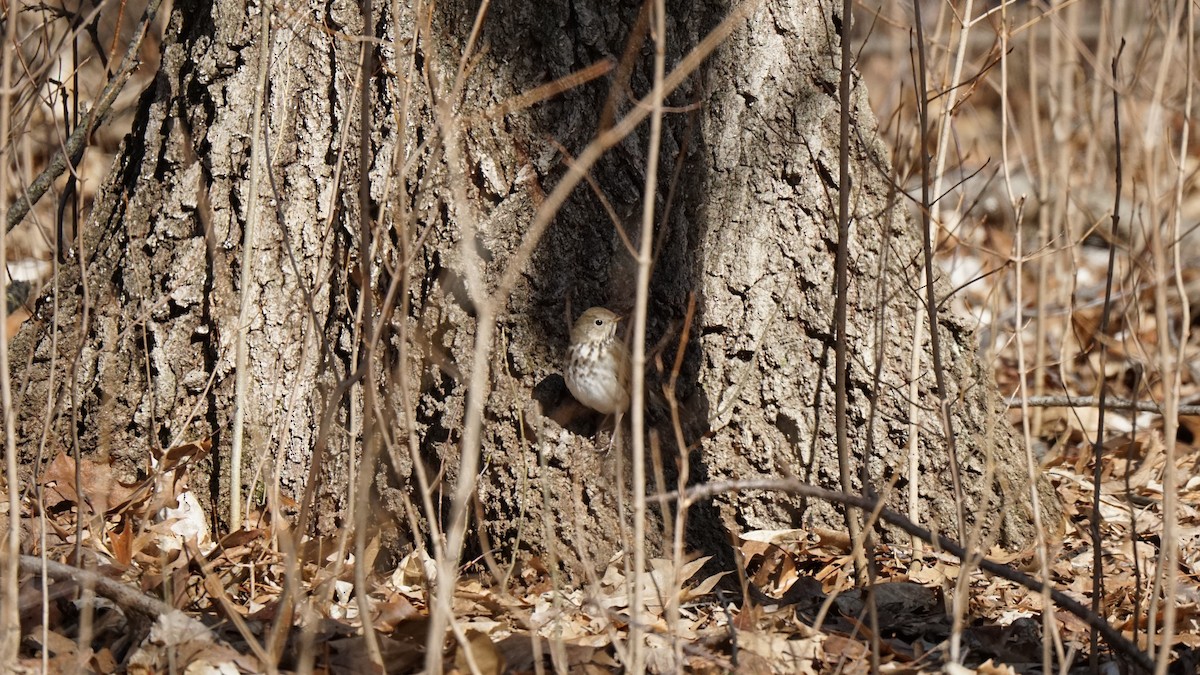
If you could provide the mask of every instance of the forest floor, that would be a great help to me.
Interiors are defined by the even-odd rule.
[[[872,626],[843,533],[799,530],[744,533],[739,542],[745,578],[770,596],[791,598],[779,604],[715,594],[719,577],[696,577],[706,559],[694,559],[680,571],[690,581],[674,606],[659,599],[673,569],[671,560],[651,560],[651,571],[632,581],[624,558],[613,559],[591,586],[565,588],[537,561],[512,569],[504,584],[483,573],[466,574],[453,601],[461,637],[447,659],[462,672],[535,672],[543,666],[573,672],[619,671],[630,620],[628,585],[641,582],[648,600],[639,615],[645,628],[646,662],[652,672],[675,672],[677,663],[694,672],[869,673],[871,648],[877,648],[882,673],[937,672],[944,668],[952,636],[964,664],[953,672],[1007,673],[1041,672],[1044,647],[1055,669],[1086,666],[1089,624],[1061,609],[1048,614],[1044,594],[980,571],[977,565],[927,547],[885,546],[874,549],[877,624]],[[223,663],[224,672],[264,672],[270,626],[279,616],[290,557],[264,525],[227,535],[214,550],[197,539],[192,502],[162,513],[189,465],[209,450],[200,443],[171,450],[161,473],[140,485],[117,487],[106,466],[83,460],[81,490],[76,490],[76,464],[60,455],[43,475],[45,519],[30,511],[27,522],[45,524],[38,550],[53,560],[72,560],[76,494],[106,495],[109,507],[83,549],[101,575],[162,600],[146,609],[88,577],[51,577],[44,606],[40,576],[25,574],[21,595],[26,668],[39,670],[43,653],[50,672],[72,672],[80,665],[97,672],[160,672],[170,664]],[[1152,607],[1163,533],[1163,480],[1167,465],[1159,415],[1108,411],[1100,483],[1103,590],[1099,615],[1145,650],[1148,621],[1163,622],[1163,606]],[[1042,417],[1043,465],[1065,507],[1065,530],[1048,551],[1051,584],[1088,607],[1093,595],[1094,547],[1089,529],[1094,497],[1092,454],[1097,408],[1046,408]],[[369,672],[369,645],[361,634],[360,602],[353,594],[353,560],[325,558],[314,549],[301,567],[304,626],[284,646],[282,668],[293,670],[306,652],[320,672]],[[426,574],[436,566],[423,550],[406,557],[389,575],[371,575],[368,604],[381,658],[390,673],[420,670],[424,661],[429,591]],[[1179,476],[1191,477],[1180,485],[1176,530],[1180,546],[1174,647],[1183,661],[1200,646],[1197,581],[1200,577],[1200,489],[1192,429],[1200,417],[1184,418],[1174,465]],[[1011,553],[996,549],[988,558],[1034,574],[1041,568],[1034,550]],[[25,572],[37,570],[38,559],[30,558]],[[133,523],[159,522],[138,532]],[[81,591],[103,597],[75,600]],[[317,542],[328,553],[338,542]],[[189,619],[169,611],[181,607]]]
[[[1175,430],[1158,408],[1165,400],[1200,405],[1200,340],[1192,333],[1192,300],[1200,302],[1200,235],[1189,231],[1200,219],[1195,140],[1172,162],[1191,117],[1181,113],[1183,78],[1157,78],[1161,72],[1185,72],[1154,10],[1143,26],[1066,3],[1067,9],[1014,19],[1011,82],[998,82],[998,20],[983,21],[963,40],[939,2],[931,6],[929,38],[938,91],[961,93],[951,112],[953,153],[938,214],[939,259],[955,293],[953,308],[976,318],[981,348],[1005,397],[1032,405],[1012,407],[1010,419],[1063,501],[1064,523],[1050,523],[1045,565],[1052,586],[1090,608],[1101,578],[1098,615],[1140,650],[1160,650],[1167,603],[1173,606],[1175,672],[1195,672],[1200,640],[1200,410],[1185,407]],[[588,587],[564,588],[539,560],[510,570],[501,583],[482,573],[464,575],[454,600],[457,633],[447,663],[464,672],[621,671],[632,614],[643,626],[646,662],[652,671],[843,673],[869,672],[874,650],[880,672],[1042,672],[1044,662],[1060,673],[1086,669],[1091,627],[1081,617],[1048,605],[1046,596],[927,546],[884,546],[871,551],[876,578],[869,597],[855,581],[854,560],[839,533],[794,530],[744,533],[739,542],[745,580],[788,603],[757,602],[716,594],[719,578],[699,576],[704,558],[683,565],[686,590],[672,601],[659,598],[675,563],[651,560],[650,571],[630,579],[626,559],[614,559]],[[288,671],[307,661],[324,673],[366,673],[373,653],[393,672],[411,672],[423,666],[432,562],[423,550],[412,553],[386,575],[371,575],[365,603],[354,595],[354,560],[325,558],[338,542],[320,542],[296,557],[258,520],[209,547],[187,498],[174,505],[189,469],[211,449],[191,443],[159,457],[161,471],[141,485],[120,486],[105,465],[59,456],[42,475],[41,511],[25,500],[32,554],[66,562],[81,553],[92,572],[47,569],[44,587],[37,557],[22,561],[22,670],[158,672],[206,662],[213,672],[262,672],[272,659],[271,627],[279,619],[304,625],[275,647]],[[912,17],[896,2],[857,6],[859,30],[872,34],[858,61],[899,173],[912,186],[914,132],[909,31]],[[1110,228],[1116,151],[1104,72],[1116,52],[1111,35],[1128,32],[1142,37],[1118,88],[1128,129],[1163,131],[1161,140],[1134,133],[1124,149],[1129,179],[1122,189],[1124,224]],[[106,495],[85,544],[75,549],[79,494]],[[1044,566],[1034,548],[1019,552],[989,551],[989,558],[1036,576]],[[1100,393],[1114,399],[1145,401],[1145,410],[1105,409],[1082,399]],[[15,238],[17,255],[45,256],[28,231]],[[630,584],[641,584],[649,601],[635,614],[628,605]],[[945,83],[960,52],[967,64],[958,89]],[[89,153],[90,172],[100,176],[110,164],[102,152]],[[1163,568],[1164,534],[1178,546],[1173,567]],[[1178,486],[1174,515],[1162,508],[1171,485]],[[1102,331],[1108,280],[1114,283],[1109,320]],[[106,132],[99,145],[115,151],[120,132]],[[364,605],[375,633],[372,641],[361,632]],[[362,564],[371,570],[380,542],[373,541]],[[1121,663],[1101,640],[1101,663]],[[305,582],[287,592],[289,569]],[[1099,543],[1090,529],[1099,503]],[[1174,579],[1174,594],[1163,600],[1166,577]],[[1051,406],[1039,396],[1072,396]],[[1164,257],[1155,257],[1156,242],[1165,236]],[[1037,73],[1048,54],[1054,65]],[[944,665],[955,654],[962,666]]]

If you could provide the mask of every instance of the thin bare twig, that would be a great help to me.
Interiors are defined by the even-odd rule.
[[[363,289],[359,296],[360,328],[360,368],[364,373],[362,392],[362,448],[355,495],[354,576],[357,603],[362,621],[363,636],[370,662],[377,668],[384,669],[384,660],[372,620],[366,562],[368,513],[375,466],[380,447],[380,436],[375,432],[377,388],[374,365],[376,344],[373,302],[374,294],[371,289],[374,212],[371,194],[371,163],[374,152],[372,145],[374,76],[376,67],[376,45],[364,41],[360,46],[359,103],[359,159],[358,166],[359,228],[358,255],[359,273]],[[372,0],[362,0],[363,36],[374,37],[375,25]]]
[[[919,122],[922,195],[921,224],[924,268],[926,291],[926,308],[930,334],[930,354],[937,387],[940,419],[947,451],[951,478],[957,509],[957,529],[959,537],[965,537],[966,517],[955,439],[950,410],[950,402],[941,352],[940,335],[937,314],[938,307],[934,282],[932,239],[933,235],[932,228],[930,192],[931,170],[929,153],[928,86],[926,80],[927,69],[925,51],[925,41],[919,1],[914,1],[917,59],[918,93],[917,98]]]
[[[968,541],[965,499],[959,465],[952,411],[952,399],[949,392],[942,352],[934,269],[934,222],[942,202],[931,202],[931,183],[935,183],[933,193],[938,192],[944,175],[944,166],[949,150],[947,142],[952,115],[957,101],[956,87],[960,79],[966,48],[967,24],[961,25],[959,50],[943,111],[937,149],[938,159],[936,173],[931,173],[929,107],[931,99],[927,81],[926,44],[919,0],[913,0],[918,65],[917,104],[920,140],[922,269],[925,287],[925,306],[929,335],[930,360],[935,379],[938,410],[956,510],[956,531],[960,540]],[[949,653],[951,661],[958,663],[961,659],[962,622],[965,614],[964,593],[954,593]],[[972,0],[967,0],[963,10],[964,16],[971,16]]]
[[[1093,396],[1046,395],[1030,397],[1023,402],[1029,407],[1097,407],[1101,405],[1100,398]],[[1162,404],[1154,401],[1146,400],[1134,400],[1117,397],[1110,397],[1105,400],[1104,405],[1109,410],[1130,410],[1160,414],[1165,414],[1165,410]],[[1179,415],[1190,416],[1200,416],[1200,405],[1191,404],[1178,406],[1177,411]],[[1009,408],[1021,408],[1023,403],[1019,398],[1008,399],[1007,404]]]
[[[259,33],[259,49],[253,111],[251,119],[251,144],[248,211],[244,225],[240,274],[239,314],[237,328],[235,354],[235,394],[230,453],[229,524],[232,531],[241,528],[243,441],[249,382],[248,347],[250,316],[255,289],[254,268],[255,253],[254,237],[258,227],[261,211],[259,195],[263,164],[271,162],[262,139],[262,123],[264,100],[267,96],[267,78],[271,65],[271,5],[269,0],[261,10]]]
[[[7,533],[3,547],[5,553],[0,563],[2,570],[0,585],[5,598],[17,598],[18,580],[16,559],[20,550],[20,511],[19,488],[20,482],[16,454],[15,422],[16,416],[13,407],[7,343],[7,303],[0,310],[0,409],[4,420],[5,474],[7,485]],[[14,3],[10,3],[6,13],[3,34],[0,41],[0,140],[7,140],[10,130],[12,111],[12,57],[18,50],[14,29],[15,14]],[[15,602],[8,601],[0,612],[0,659],[5,663],[15,663],[19,652],[21,632],[19,612]],[[10,160],[8,151],[0,154],[0,185],[7,185]],[[7,266],[6,238],[0,238],[0,265]],[[8,274],[0,274],[0,297],[7,297]],[[7,194],[0,194],[0,208],[7,199]]]
[[[1015,234],[1013,246],[1015,307],[1024,307],[1024,265],[1026,258],[1023,240],[1024,197],[1018,198],[1014,192],[1009,150],[1010,124],[1009,89],[1009,52],[1010,26],[1006,7],[1002,7],[1000,36],[1001,143],[1003,182],[1008,201],[1012,208]],[[1022,409],[1021,426],[1029,498],[1031,507],[1038,569],[1044,578],[1050,577],[1050,560],[1042,518],[1042,508],[1038,482],[1041,468],[1033,452],[1032,425],[1037,418],[1029,414],[1029,406]],[[1045,363],[1046,299],[1046,279],[1050,265],[1039,257],[1037,266],[1036,345],[1034,359],[1034,392],[1040,394],[1044,387],[1043,380],[1040,376]],[[1043,670],[1051,669],[1051,641],[1056,648],[1062,663],[1061,640],[1057,631],[1058,625],[1049,595],[1043,591],[1042,604],[1049,610],[1042,613],[1043,630],[1042,651]],[[1025,342],[1019,335],[1014,341],[1017,354],[1020,398],[1027,401],[1028,372],[1026,357]],[[1044,226],[1039,230],[1038,247],[1044,246],[1048,240],[1046,216],[1038,220]]]
[[[632,415],[631,419],[633,498],[634,517],[633,528],[634,568],[630,611],[633,618],[629,626],[628,648],[629,660],[626,664],[631,673],[639,674],[644,672],[642,626],[643,583],[641,579],[645,571],[646,483],[645,466],[645,380],[646,352],[645,347],[657,188],[657,178],[661,145],[665,71],[666,11],[664,0],[656,0],[653,5],[651,34],[654,45],[654,75],[651,101],[650,134],[648,144],[640,240],[637,261],[637,282],[632,345]]]
[[[99,573],[52,561],[37,556],[21,555],[18,560],[22,573],[41,575],[44,570],[54,580],[70,580],[79,584],[93,587],[98,594],[112,601],[124,609],[131,610],[150,618],[155,619],[178,612],[180,620],[194,626],[197,632],[210,633],[209,629],[197,620],[191,618],[182,612],[155,598],[146,595],[125,584],[113,580]]]
[[[1102,544],[1100,528],[1101,510],[1101,492],[1100,487],[1103,477],[1102,457],[1105,434],[1104,420],[1107,404],[1108,383],[1105,377],[1108,349],[1107,340],[1100,340],[1099,366],[1100,384],[1096,438],[1093,447],[1093,499],[1089,530],[1092,541],[1093,560],[1092,581],[1092,612],[1099,613],[1104,592]],[[1118,93],[1115,85],[1112,91],[1115,143],[1115,186],[1113,211],[1111,215],[1113,232],[1119,231],[1122,178],[1121,136]],[[1107,335],[1111,315],[1113,279],[1115,271],[1116,246],[1110,246],[1107,267],[1105,286],[1105,298],[1099,330],[1099,335]],[[1089,663],[1094,673],[1098,667],[1098,629],[1093,625],[1090,634],[1090,648]],[[1125,44],[1124,39],[1112,61],[1111,72],[1115,84],[1117,78],[1119,60]]]
[[[835,254],[835,285],[834,328],[836,332],[834,382],[836,444],[839,474],[843,491],[849,492],[853,490],[847,422],[848,388],[848,338],[847,334],[848,294],[848,267],[850,224],[850,199],[852,187],[849,165],[851,68],[850,63],[851,42],[850,37],[852,0],[842,0],[839,93],[839,136],[838,235]],[[861,527],[860,515],[848,507],[844,515],[852,542],[861,542],[859,535]],[[866,574],[866,558],[856,546],[853,550],[856,580],[863,584]]]

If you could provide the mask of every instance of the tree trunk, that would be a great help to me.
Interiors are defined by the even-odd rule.
[[[19,432],[25,448],[37,448],[48,400],[60,401],[48,435],[55,450],[78,445],[111,458],[129,479],[149,472],[149,451],[211,436],[215,452],[193,481],[221,520],[228,502],[241,293],[249,301],[242,493],[304,497],[309,465],[316,460],[315,530],[326,535],[347,524],[355,464],[363,447],[376,446],[374,518],[396,551],[408,538],[408,504],[421,505],[413,463],[452,485],[458,464],[469,375],[478,367],[490,367],[478,491],[481,536],[504,556],[546,554],[581,574],[627,546],[628,453],[608,445],[601,422],[573,407],[560,374],[571,319],[593,304],[628,313],[633,308],[635,264],[599,194],[634,240],[647,163],[647,124],[612,149],[590,171],[595,187],[577,187],[525,262],[516,254],[542,201],[589,141],[627,114],[651,88],[652,43],[639,2],[494,2],[472,52],[463,60],[478,3],[454,0],[416,11],[406,3],[377,3],[375,41],[362,41],[363,16],[348,2],[274,8],[265,87],[260,87],[260,4],[178,2],[174,6],[160,71],[85,231],[82,266],[64,267],[56,316],[46,297],[15,343],[14,363],[26,363]],[[676,387],[691,482],[787,475],[824,486],[839,486],[833,410],[834,254],[837,241],[838,57],[843,22],[829,2],[770,0],[760,3],[709,59],[668,98],[659,174],[648,348],[665,365],[649,374],[650,388],[661,391],[678,349],[690,295],[697,307]],[[907,512],[910,486],[921,496],[915,518],[953,533],[957,521],[923,311],[919,231],[890,195],[887,157],[857,78],[852,96],[849,366],[850,452],[894,509]],[[1025,463],[966,323],[943,312],[939,321],[969,524],[1018,547],[1032,537]],[[690,512],[690,546],[713,553],[729,530],[846,525],[839,507],[755,492],[725,495]],[[668,2],[667,64],[674,68],[732,10],[725,2]],[[359,81],[362,44],[374,46],[369,115],[370,265],[361,266]],[[522,265],[519,285],[504,299],[489,364],[472,364],[478,305],[510,264]],[[672,489],[680,467],[671,418],[659,399],[648,412],[665,468],[646,490]],[[545,101],[496,112],[518,95],[610,58],[617,65],[606,76],[568,89]],[[1057,506],[1045,481],[1036,483],[1047,522],[1056,522]],[[261,93],[265,127],[255,154],[251,111]],[[434,510],[447,510],[449,490],[433,486]],[[243,265],[243,236],[252,221],[250,265]],[[666,525],[655,523],[647,543],[654,551]],[[452,111],[460,133],[442,133]],[[369,372],[358,370],[363,353],[372,356]]]

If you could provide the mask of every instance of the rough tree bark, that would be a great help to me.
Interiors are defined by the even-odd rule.
[[[248,287],[251,307],[244,491],[277,485],[299,500],[326,406],[335,406],[314,506],[319,534],[344,526],[354,462],[363,444],[362,421],[370,417],[383,458],[375,467],[378,519],[396,551],[407,540],[407,504],[418,504],[412,461],[455,479],[473,342],[478,283],[491,288],[512,259],[545,195],[562,177],[567,161],[650,90],[650,39],[639,2],[492,2],[474,51],[462,61],[478,2],[376,3],[376,39],[363,41],[360,8],[346,1],[274,7],[265,92],[258,89],[261,3],[178,1],[172,11],[161,68],[86,228],[82,266],[64,267],[56,321],[47,298],[14,344],[14,363],[24,363],[19,435],[31,453],[42,433],[47,400],[57,401],[48,436],[54,450],[79,445],[109,458],[129,479],[148,471],[149,449],[211,436],[216,450],[194,483],[212,508],[227,503],[240,291]],[[671,367],[690,294],[698,305],[677,389],[693,481],[790,475],[831,487],[839,484],[833,423],[833,269],[837,214],[838,44],[844,23],[831,2],[763,0],[705,64],[669,97],[661,164],[649,346]],[[570,319],[592,304],[630,311],[635,267],[599,194],[633,237],[645,175],[646,125],[606,154],[590,173],[596,188],[578,187],[524,265],[522,280],[503,308],[490,373],[479,496],[482,532],[502,556],[548,554],[580,574],[625,547],[626,453],[604,451],[595,418],[572,413],[560,373]],[[857,78],[853,98],[850,363],[852,451],[897,510],[906,511],[909,476],[918,476],[919,519],[953,531],[956,513],[938,416],[920,296],[919,233],[890,195],[887,157]],[[1024,461],[965,322],[943,312],[940,321],[969,519],[1016,547],[1032,537]],[[836,506],[748,492],[693,509],[689,544],[711,553],[731,530],[818,525],[842,529],[844,519]],[[359,57],[362,44],[373,46],[378,65],[369,82],[373,274],[359,275]],[[733,10],[728,2],[668,2],[668,70]],[[379,415],[363,407],[361,384],[339,400],[336,387],[352,373],[365,341],[356,314],[368,293],[381,331],[374,366]],[[612,72],[533,106],[496,114],[495,107],[528,90],[611,58]],[[265,121],[259,190],[251,195],[251,113],[261,92]],[[649,414],[662,446],[668,488],[677,474],[670,422],[658,403]],[[437,106],[462,122],[461,145],[446,147]],[[257,207],[250,268],[242,267],[242,232]],[[1048,522],[1056,522],[1057,505],[1044,482],[1036,484]],[[396,290],[393,312],[378,313]],[[659,523],[648,545],[663,541]]]

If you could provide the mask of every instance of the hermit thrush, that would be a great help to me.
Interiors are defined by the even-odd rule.
[[[617,335],[618,316],[603,307],[594,307],[585,311],[572,328],[565,375],[567,387],[575,399],[587,407],[602,413],[616,415],[619,427],[620,417],[630,406],[630,354]]]

